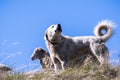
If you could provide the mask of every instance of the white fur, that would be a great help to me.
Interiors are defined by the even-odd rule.
[[[112,27],[114,26],[113,23],[107,20],[103,21],[102,21],[96,26],[95,31],[94,30],[96,36],[80,36],[74,37],[64,36],[61,34],[62,30],[60,25],[56,24],[57,25],[52,25],[46,30],[44,38],[46,41],[46,45],[50,53],[50,55],[52,62],[53,62],[55,71],[57,71],[57,63],[55,62],[55,58],[61,63],[62,69],[66,69],[65,68],[67,64],[68,63],[72,62],[78,59],[81,59],[86,56],[87,58],[89,52],[92,56],[93,53],[95,57],[96,56],[97,59],[100,63],[101,64],[107,63],[108,56],[108,52],[107,48],[104,43],[105,43],[106,40],[109,39],[112,34]],[[102,33],[98,32],[101,26],[107,30],[106,34],[105,34],[101,36],[101,34]]]

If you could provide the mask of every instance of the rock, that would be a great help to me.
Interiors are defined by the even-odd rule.
[[[0,74],[5,74],[9,71],[13,71],[12,70],[11,68],[6,66],[7,65],[0,64]]]

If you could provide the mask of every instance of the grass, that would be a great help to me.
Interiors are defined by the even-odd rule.
[[[89,64],[79,67],[77,67],[69,68],[63,71],[59,71],[58,73],[53,72],[55,71],[49,70],[45,70],[41,72],[35,73],[26,74],[24,73],[19,73],[9,74],[2,76],[0,76],[0,80],[120,80],[120,66],[118,66],[112,67],[111,65],[107,66],[103,66],[101,67],[98,65]]]
[[[3,76],[0,76],[0,80],[26,80],[26,76],[22,73],[17,73],[13,74],[7,74]]]

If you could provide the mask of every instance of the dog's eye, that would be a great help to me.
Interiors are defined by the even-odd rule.
[[[54,28],[54,26],[51,27]]]

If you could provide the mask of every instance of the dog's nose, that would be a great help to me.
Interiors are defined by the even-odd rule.
[[[62,32],[61,25],[59,24],[56,25],[58,26],[57,29],[58,31]]]
[[[58,23],[58,27],[61,27],[60,23],[59,25]]]
[[[34,59],[34,57],[31,57],[32,62]]]

